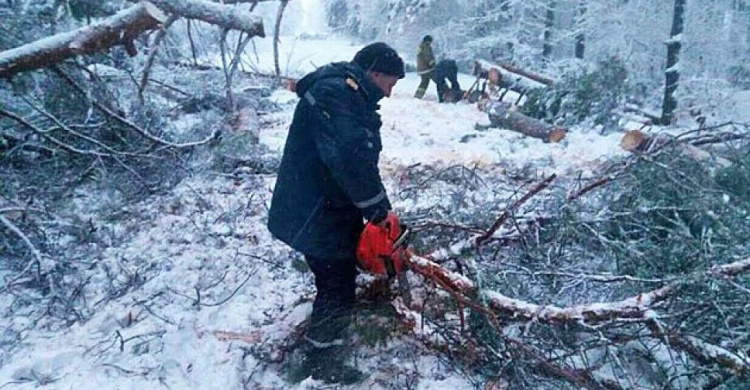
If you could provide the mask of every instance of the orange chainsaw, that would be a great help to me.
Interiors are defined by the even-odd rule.
[[[395,213],[389,212],[384,222],[376,223],[368,222],[361,235],[357,248],[357,257],[361,268],[376,275],[385,275],[389,280],[396,278],[398,282],[399,290],[406,304],[410,306],[411,300],[410,285],[405,272],[409,267],[409,258],[411,254],[408,248],[411,231],[407,226],[400,224],[399,220]]]

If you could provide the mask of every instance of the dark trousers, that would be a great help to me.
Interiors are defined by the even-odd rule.
[[[314,302],[310,322],[306,336],[316,342],[321,343],[330,343],[343,336],[344,331],[349,323],[355,299],[356,258],[342,259],[327,259],[305,256],[308,265],[314,275],[317,292]]]
[[[445,102],[446,92],[451,91],[451,95],[448,101],[455,102],[461,99],[462,92],[459,84],[457,78],[457,74],[453,73],[446,76],[446,77],[450,83],[450,90],[447,84],[445,78],[440,78],[435,80],[437,85],[439,102]]]

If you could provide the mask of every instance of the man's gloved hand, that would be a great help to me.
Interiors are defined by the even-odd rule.
[[[356,254],[361,268],[374,274],[394,276],[400,274],[405,267],[406,257],[405,248],[394,248],[395,241],[401,236],[402,230],[402,226],[397,215],[390,210],[384,220],[377,222],[368,222],[363,231],[359,241]]]

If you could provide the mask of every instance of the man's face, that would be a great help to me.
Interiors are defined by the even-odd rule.
[[[393,88],[396,84],[399,78],[395,76],[386,75],[378,72],[371,72],[370,74],[373,81],[384,93],[385,97],[390,97]]]

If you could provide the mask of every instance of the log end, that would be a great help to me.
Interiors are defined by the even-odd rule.
[[[648,140],[648,137],[644,133],[639,130],[628,130],[625,134],[621,140],[620,145],[624,150],[632,152],[638,150],[642,150],[645,144]]]
[[[567,132],[565,128],[557,126],[549,133],[548,142],[555,143],[559,142],[560,141],[565,138]]]
[[[491,85],[495,86],[500,85],[500,83],[502,79],[502,75],[498,69],[496,68],[490,68],[488,72],[488,79]]]

